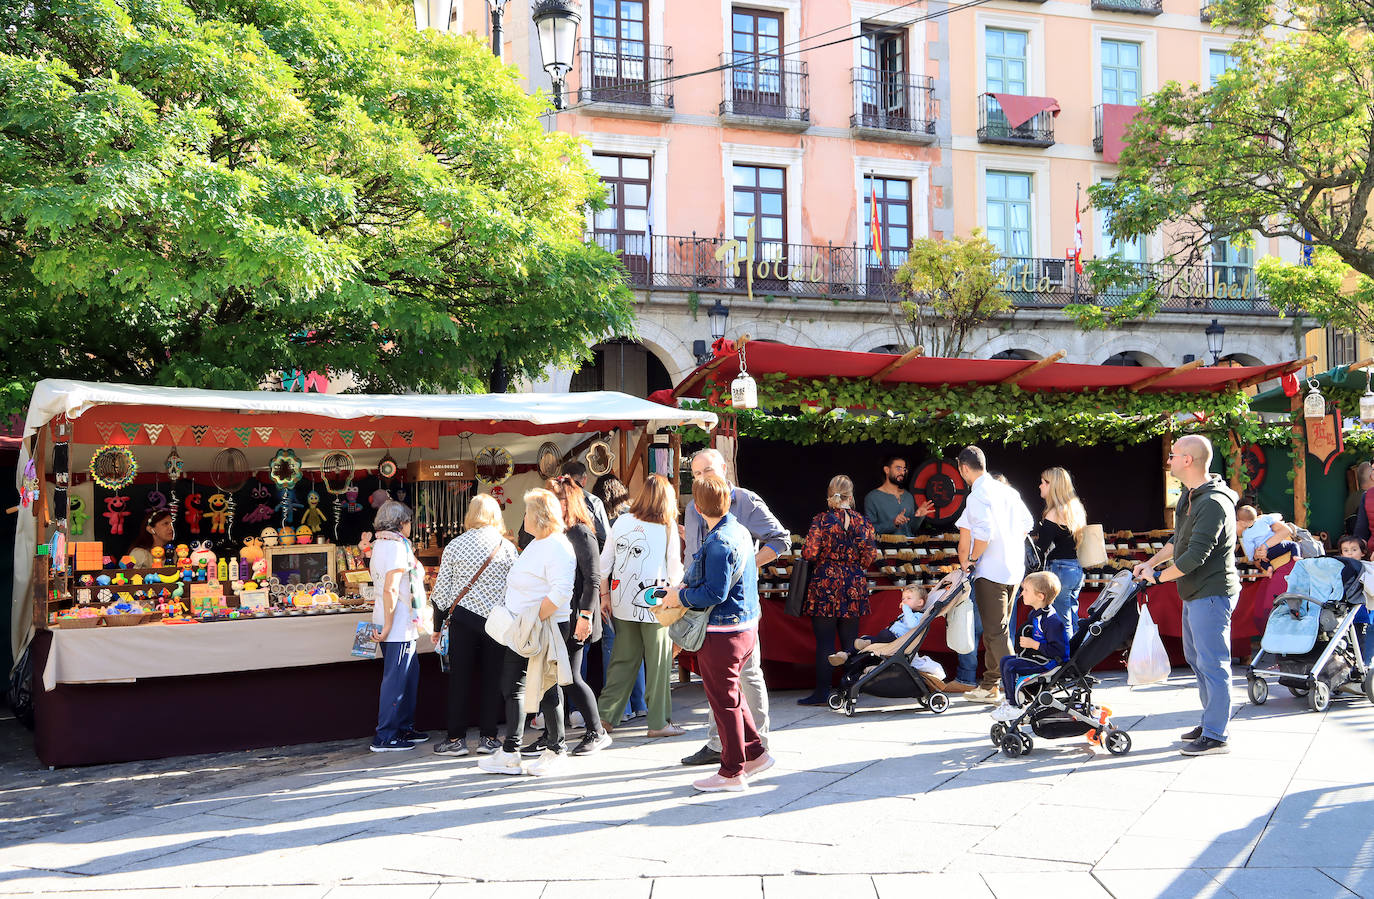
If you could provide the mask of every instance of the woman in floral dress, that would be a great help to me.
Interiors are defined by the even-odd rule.
[[[829,509],[813,518],[802,555],[813,564],[802,613],[811,615],[816,644],[815,667],[816,678],[813,693],[799,700],[800,705],[819,705],[827,702],[835,669],[827,659],[838,648],[846,652],[853,652],[861,617],[869,611],[867,572],[877,553],[874,527],[864,516],[854,511],[853,484],[847,476],[838,475],[831,479],[827,492]]]

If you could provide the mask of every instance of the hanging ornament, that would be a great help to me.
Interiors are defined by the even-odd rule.
[[[1326,402],[1320,391],[1318,380],[1314,378],[1309,380],[1309,392],[1305,397],[1303,403],[1303,411],[1305,419],[1319,419],[1326,416]]]
[[[21,503],[24,508],[30,508],[37,499],[40,483],[36,471],[36,463],[31,458],[25,466],[21,489]]]
[[[175,482],[181,478],[184,474],[184,463],[175,446],[174,446],[164,461],[164,469],[171,480]]]
[[[335,542],[340,542],[339,531],[342,507],[339,497],[352,492],[352,496],[356,497],[357,490],[352,483],[356,463],[350,453],[342,450],[337,450],[327,454],[321,464],[321,477],[326,490],[333,498],[333,529]],[[350,511],[356,511],[357,504],[350,501]]]
[[[99,448],[92,457],[89,468],[92,479],[100,486],[111,491],[117,491],[133,482],[138,470],[137,460],[128,446],[107,445]]]
[[[274,483],[280,488],[292,488],[301,480],[303,468],[300,459],[292,449],[279,449],[269,464],[269,473]]]
[[[378,464],[378,471],[379,477],[389,482],[393,478],[397,475],[398,469],[398,465],[395,459],[388,452]]]
[[[739,372],[731,384],[731,406],[736,409],[754,409],[758,407],[757,383],[747,371],[744,346],[741,346],[738,353],[739,363]]]
[[[72,496],[69,505],[69,517],[70,533],[74,536],[83,536],[86,522],[89,516],[86,510],[84,499],[78,496]]]
[[[311,489],[306,498],[306,507],[301,519],[303,529],[307,527],[310,534],[320,532],[325,520],[325,515],[319,508],[321,497],[315,489]]]
[[[482,449],[476,456],[476,476],[478,481],[490,488],[503,483],[511,477],[514,467],[513,459],[509,451],[502,446],[492,445]]]
[[[1374,422],[1374,390],[1371,390],[1371,372],[1366,368],[1366,390],[1359,400],[1359,416],[1362,422],[1367,423]]]
[[[236,508],[234,494],[246,484],[250,474],[247,458],[238,448],[228,448],[218,453],[212,462],[212,481],[216,487],[223,502],[217,505],[214,495],[209,500],[211,515],[215,517],[215,526],[211,531],[225,533],[228,539],[233,540],[232,530]]]

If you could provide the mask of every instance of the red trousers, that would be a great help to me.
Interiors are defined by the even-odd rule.
[[[739,680],[742,667],[754,649],[757,639],[756,627],[740,632],[708,632],[696,657],[696,667],[701,676],[709,705],[716,720],[721,741],[721,763],[719,774],[725,777],[734,777],[740,774],[744,760],[752,760],[763,754],[764,750],[750,711],[743,701]]]

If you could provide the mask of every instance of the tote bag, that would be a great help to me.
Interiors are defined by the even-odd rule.
[[[1106,549],[1104,532],[1102,525],[1085,525],[1080,532],[1077,544],[1077,555],[1080,566],[1085,569],[1102,567],[1106,565],[1108,560]]]
[[[949,649],[956,654],[964,654],[974,651],[976,646],[975,639],[972,601],[965,601],[951,609],[946,616],[946,642]]]
[[[787,597],[784,608],[786,614],[796,617],[801,616],[811,576],[811,562],[799,556],[793,561]]]

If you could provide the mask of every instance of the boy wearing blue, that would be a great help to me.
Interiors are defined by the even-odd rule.
[[[1067,624],[1051,605],[1062,587],[1056,575],[1043,571],[1031,573],[1024,579],[1021,590],[1022,600],[1033,611],[1020,630],[1017,655],[1005,657],[1001,663],[1001,677],[1004,702],[990,713],[997,721],[1013,721],[1023,712],[1017,703],[1016,687],[1019,680],[1030,675],[1050,670],[1066,662],[1069,655],[1069,634]]]

